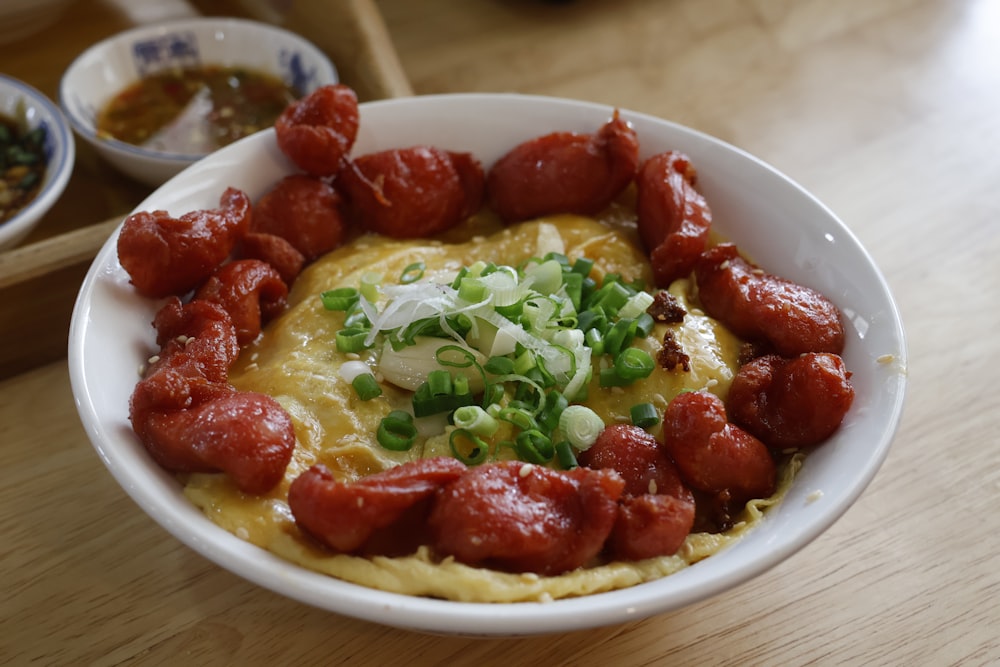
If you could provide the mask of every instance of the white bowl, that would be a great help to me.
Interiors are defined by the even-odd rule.
[[[242,66],[274,75],[306,94],[323,85],[337,83],[338,77],[334,66],[318,48],[297,34],[259,22],[229,18],[200,18],[168,22],[132,29],[112,36],[90,47],[74,60],[61,79],[59,101],[76,132],[93,146],[109,162],[121,171],[146,184],[157,186],[204,156],[164,152],[136,146],[117,140],[99,137],[96,130],[96,117],[101,108],[122,89],[149,74],[176,67],[197,65]]]
[[[3,0],[0,4],[0,44],[15,42],[36,34],[54,23],[60,18],[64,11],[74,0]]]
[[[488,604],[451,602],[379,592],[307,571],[243,541],[213,524],[182,496],[178,481],[154,464],[130,430],[127,406],[145,350],[153,349],[155,334],[150,325],[157,304],[136,295],[116,258],[116,234],[100,252],[82,286],[72,320],[69,347],[70,379],[84,426],[101,457],[117,480],[147,513],[180,540],[216,563],[266,588],[327,610],[395,626],[442,633],[509,635],[565,631],[634,620],[676,608],[722,592],[761,573],[795,553],[833,524],[864,490],[885,458],[901,413],[905,382],[904,334],[897,309],[882,276],[851,231],[809,193],[761,161],[714,138],[656,118],[623,110],[621,115],[636,127],[644,156],[670,149],[687,151],[699,171],[699,183],[712,208],[718,228],[772,271],[821,289],[842,307],[847,319],[848,339],[844,355],[856,389],[856,400],[840,431],[808,458],[784,501],[769,511],[761,524],[731,547],[671,576],[623,590],[544,603]],[[486,167],[518,142],[555,130],[593,131],[610,117],[612,108],[575,101],[513,95],[472,94],[415,97],[363,104],[355,153],[419,144],[474,152]],[[273,131],[265,131],[222,150],[171,180],[139,206],[140,210],[163,209],[176,213],[216,206],[221,191],[227,184],[242,188],[254,198],[292,169],[275,144]]]
[[[45,150],[48,158],[48,163],[42,186],[33,200],[13,217],[0,225],[0,249],[14,246],[33,230],[41,219],[62,194],[71,176],[75,158],[75,143],[67,121],[56,105],[36,89],[16,79],[0,74],[0,113],[11,118],[23,119],[30,129],[44,127],[46,132]]]

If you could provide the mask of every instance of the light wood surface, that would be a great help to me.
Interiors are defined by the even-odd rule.
[[[284,664],[797,665],[984,665],[1000,663],[999,470],[996,368],[1000,348],[1000,2],[985,0],[586,0],[552,4],[523,0],[379,0],[377,4],[413,92],[520,91],[590,99],[666,117],[726,139],[774,164],[820,197],[855,231],[885,273],[905,319],[909,351],[907,407],[888,461],[863,496],[834,527],[792,558],[747,584],[700,604],[631,624],[556,636],[485,640],[409,633],[318,611],[257,588],[198,556],[148,519],[115,483],[92,450],[76,417],[64,362],[56,362],[0,382],[0,663],[60,665]],[[105,2],[80,1],[44,37],[48,46],[29,58],[6,46],[0,52],[0,67],[52,93],[61,67],[96,34],[121,28],[122,11]],[[92,223],[117,215],[137,190],[96,166],[85,220]],[[193,11],[183,2],[129,2],[133,15]],[[33,336],[30,322],[4,321],[0,325]]]

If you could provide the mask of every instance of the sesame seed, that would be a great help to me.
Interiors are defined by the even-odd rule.
[[[807,503],[812,503],[822,498],[823,494],[822,490],[817,489],[809,494],[806,499]]]
[[[360,508],[364,506],[364,498],[359,496],[356,501],[356,505],[359,509]]]
[[[891,363],[895,360],[895,356],[892,354],[885,354],[876,358],[876,361],[881,364],[887,364]]]
[[[648,486],[648,493],[652,495],[656,495],[657,491],[657,485],[655,479],[650,479]]]
[[[158,355],[153,355],[148,358],[147,363],[147,364],[151,365],[156,363],[160,360],[160,356]]]
[[[729,260],[725,260],[719,265],[719,269],[723,270],[727,270],[730,268],[731,264]]]
[[[235,534],[238,538],[245,540],[249,539],[249,532],[246,528],[241,526],[236,529]]]
[[[531,474],[533,470],[533,465],[529,463],[525,463],[519,470],[519,474],[521,478],[525,478]]]

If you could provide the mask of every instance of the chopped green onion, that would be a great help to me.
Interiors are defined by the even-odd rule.
[[[467,430],[476,435],[487,437],[491,436],[499,429],[499,424],[496,419],[479,406],[475,405],[463,406],[456,409],[453,414],[453,419],[455,426]]]
[[[513,373],[515,364],[513,360],[508,357],[502,356],[495,356],[490,358],[484,366],[484,370],[493,375],[507,375]]]
[[[585,277],[589,275],[594,265],[594,260],[586,257],[581,256],[574,261],[571,271],[574,273]]]
[[[651,334],[655,325],[655,319],[648,313],[643,311],[635,320],[636,326],[635,333],[636,337],[646,337]]]
[[[365,272],[361,278],[359,291],[361,296],[370,302],[376,302],[379,297],[382,276],[375,272]]]
[[[525,410],[507,405],[509,406],[500,408],[495,416],[499,419],[513,424],[522,430],[538,430],[538,425],[533,415]]]
[[[408,284],[416,282],[423,277],[426,268],[426,264],[422,261],[418,261],[411,264],[404,268],[399,280],[401,284]]]
[[[338,351],[346,353],[359,352],[367,348],[365,342],[369,332],[365,329],[353,328],[347,328],[339,331],[335,334],[336,347]]]
[[[426,382],[428,387],[428,391],[431,396],[447,396],[454,393],[453,381],[450,372],[443,370],[433,370],[428,374]]]
[[[349,286],[326,291],[321,294],[321,300],[323,305],[326,310],[335,311],[346,311],[360,299],[360,292],[356,289]]]
[[[579,465],[571,446],[568,440],[562,440],[555,445],[555,451],[556,459],[562,468],[568,470],[575,468]]]
[[[394,451],[408,451],[413,445],[417,436],[417,429],[413,422],[413,418],[409,413],[399,410],[394,410],[381,420],[376,435],[377,440],[384,448]]]
[[[538,423],[549,431],[555,430],[559,424],[559,420],[563,412],[568,406],[568,401],[563,394],[557,391],[550,391],[545,398],[545,403],[538,417]]]
[[[563,411],[559,421],[559,430],[572,446],[581,451],[590,447],[605,428],[605,424],[599,415],[591,409],[583,405],[570,405]]]
[[[360,374],[351,382],[352,386],[355,390],[359,398],[364,401],[374,399],[382,394],[382,389],[375,378],[372,374]]]
[[[614,367],[619,376],[625,379],[632,380],[648,377],[655,367],[655,362],[649,353],[644,350],[637,348],[627,348],[616,356]]]
[[[538,429],[528,429],[519,433],[515,440],[515,448],[520,459],[531,463],[544,464],[551,460],[554,454],[554,447],[550,439]]]
[[[633,424],[641,428],[649,428],[657,425],[660,421],[660,417],[654,405],[647,402],[633,405],[630,410],[630,415]]]
[[[604,338],[600,330],[596,328],[590,328],[585,335],[585,342],[595,355],[599,356],[603,354],[605,349]]]
[[[485,461],[488,455],[488,444],[472,432],[463,428],[455,428],[449,436],[449,446],[454,456],[467,465],[476,465]]]

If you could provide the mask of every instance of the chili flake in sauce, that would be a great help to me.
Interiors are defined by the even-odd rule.
[[[300,97],[301,93],[274,76],[247,68],[208,65],[196,67],[175,69],[148,76],[122,90],[98,113],[97,128],[100,136],[166,152],[189,154],[208,153],[270,126],[289,103]]]
[[[0,225],[10,219],[35,198],[43,183],[47,164],[45,149],[46,132],[44,126],[25,131],[19,122],[10,117],[0,115]]]

